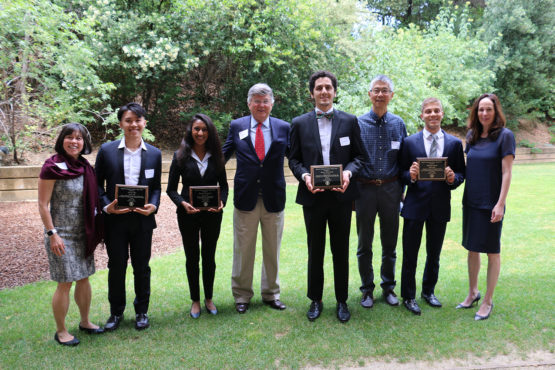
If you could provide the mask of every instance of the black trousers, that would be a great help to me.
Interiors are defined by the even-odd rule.
[[[205,211],[195,214],[187,214],[184,209],[180,207],[177,214],[179,228],[181,233],[186,259],[186,270],[188,279],[191,301],[200,301],[199,276],[199,260],[202,255],[202,274],[205,299],[212,299],[213,293],[213,286],[216,268],[215,259],[215,254],[217,243],[219,236],[223,212],[214,213]],[[199,248],[199,236],[203,247]]]
[[[403,232],[403,255],[401,285],[401,296],[405,299],[415,299],[416,286],[415,277],[417,265],[418,254],[421,242],[424,223],[426,224],[426,249],[427,257],[423,276],[422,293],[429,295],[434,293],[435,286],[438,280],[440,255],[445,234],[447,223],[431,220],[421,221],[408,219],[404,219]]]
[[[145,217],[135,213],[130,213],[113,217],[106,221],[106,232],[105,239],[108,257],[108,297],[110,305],[110,311],[112,315],[122,315],[125,309],[126,301],[125,280],[128,259],[131,255],[131,264],[133,268],[135,297],[134,306],[136,313],[147,313],[149,304],[151,270],[149,266],[149,262],[151,255],[152,229],[143,230],[140,217]]]
[[[318,195],[318,201],[312,206],[303,206],[303,212],[307,233],[308,255],[308,298],[319,302],[323,297],[324,274],[324,263],[326,232],[326,223],[329,228],[331,249],[333,262],[335,295],[337,302],[346,302],[348,297],[348,282],[349,264],[348,260],[349,250],[349,238],[351,222],[352,202],[338,202],[330,190]]]

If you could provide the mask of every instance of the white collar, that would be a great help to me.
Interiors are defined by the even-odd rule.
[[[125,142],[125,137],[122,137],[122,138],[118,147],[119,148],[117,149],[126,148],[130,151],[131,151],[130,149],[126,147]],[[141,143],[140,148],[141,149],[146,151],[147,149],[147,148],[143,140],[144,139],[141,139]]]

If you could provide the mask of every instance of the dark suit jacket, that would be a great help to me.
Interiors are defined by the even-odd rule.
[[[204,176],[201,176],[196,160],[190,156],[186,158],[183,167],[179,167],[176,156],[175,152],[170,168],[167,189],[167,193],[178,209],[183,206],[180,204],[184,201],[189,202],[189,186],[197,186],[220,185],[220,197],[224,205],[226,204],[228,195],[228,185],[226,175],[225,167],[218,173],[216,169],[213,155],[208,160],[208,164]],[[182,179],[183,188],[180,195],[177,190],[180,178]]]
[[[419,157],[427,157],[424,144],[423,132],[416,133],[408,137],[403,141],[400,154],[401,166],[401,177],[402,181],[407,187],[407,191],[401,215],[405,218],[423,221],[429,219],[441,222],[446,222],[450,221],[450,214],[451,208],[450,203],[451,195],[451,191],[463,183],[465,176],[465,166],[464,155],[461,141],[455,137],[446,133],[442,130],[444,137],[444,148],[442,157],[448,157],[448,164],[455,173],[455,179],[453,184],[449,185],[444,181],[418,181],[411,183],[409,170],[413,162]]]
[[[115,184],[125,184],[123,159],[124,153],[124,148],[118,149],[121,140],[116,140],[102,145],[97,155],[95,166],[96,173],[101,205],[103,208],[115,199]],[[146,185],[149,187],[148,192],[148,203],[155,205],[158,209],[160,203],[161,185],[161,154],[160,150],[153,146],[145,143],[147,150],[141,150],[141,166],[138,185]],[[145,217],[141,217],[142,227],[146,229],[152,229],[156,228],[155,213]],[[118,215],[105,215],[105,224],[108,225],[112,222],[117,221]],[[146,178],[146,170],[154,170],[152,177]]]
[[[317,195],[309,192],[301,174],[310,173],[310,165],[323,165],[322,151],[318,125],[315,110],[293,119],[291,129],[289,166],[294,175],[299,181],[296,202],[307,207],[315,202]],[[334,109],[334,116],[332,120],[332,126],[330,152],[330,164],[343,164],[343,170],[349,170],[352,174],[351,182],[344,193],[332,192],[339,201],[351,201],[358,198],[359,192],[354,180],[361,167],[366,161],[366,156],[360,136],[360,129],[356,116]],[[344,138],[349,138],[346,144]],[[344,146],[340,143],[342,139]]]
[[[250,135],[250,129],[251,115],[231,121],[228,136],[222,148],[226,162],[236,152],[237,166],[234,181],[234,205],[238,210],[251,211],[255,207],[259,194],[262,194],[264,205],[268,212],[280,212],[285,208],[286,192],[286,185],[284,175],[284,158],[287,154],[287,149],[289,145],[289,135],[290,127],[289,123],[273,117],[269,117],[272,142],[262,163],[256,154]],[[239,134],[246,131],[246,136],[242,133],[242,140]]]

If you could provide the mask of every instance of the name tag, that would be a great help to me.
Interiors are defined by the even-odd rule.
[[[244,130],[239,132],[239,136],[240,140],[242,140],[248,136],[248,129],[246,129]]]
[[[391,149],[395,150],[399,150],[400,148],[400,142],[398,141],[391,141]]]
[[[350,145],[350,139],[347,135],[347,137],[341,137],[340,140],[340,145],[342,146],[346,146]]]
[[[153,178],[154,176],[154,169],[145,169],[145,178],[148,179]]]
[[[59,163],[55,163],[56,166],[63,170],[68,170],[67,164],[65,162],[61,162]]]

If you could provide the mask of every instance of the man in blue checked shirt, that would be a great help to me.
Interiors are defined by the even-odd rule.
[[[374,302],[373,291],[375,286],[372,262],[372,247],[376,214],[380,220],[380,234],[382,246],[381,285],[385,301],[390,305],[395,306],[400,305],[394,290],[396,284],[395,277],[396,249],[399,225],[399,209],[402,193],[402,187],[399,177],[400,170],[399,163],[399,152],[402,141],[407,135],[405,124],[400,117],[387,111],[387,107],[394,94],[394,85],[390,78],[384,75],[378,75],[371,81],[369,95],[373,107],[370,112],[358,117],[363,145],[367,152],[370,161],[361,170],[357,179],[360,192],[360,196],[355,202],[358,243],[357,257],[361,282],[362,297],[360,303],[365,308],[371,308]]]

